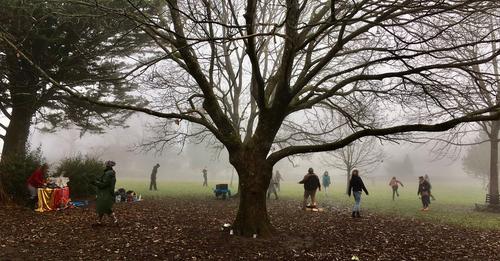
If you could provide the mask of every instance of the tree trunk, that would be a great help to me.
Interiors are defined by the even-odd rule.
[[[14,51],[9,51],[7,54],[8,67],[10,68],[8,76],[9,82],[8,86],[11,97],[12,109],[9,121],[10,121],[5,134],[2,152],[1,162],[4,163],[15,155],[25,155],[26,149],[32,117],[34,116],[39,101],[37,101],[37,92],[39,88],[39,78],[32,67],[25,61],[19,59]],[[36,57],[36,53],[32,53],[32,56]]]
[[[233,163],[239,175],[239,198],[240,202],[236,218],[233,225],[234,234],[250,237],[254,235],[261,237],[270,237],[275,231],[271,224],[267,211],[266,200],[266,194],[272,174],[272,167],[265,163],[265,159],[257,160],[252,160],[253,157],[241,157],[242,161]]]
[[[346,194],[349,194],[349,192],[350,178],[351,168],[348,167],[347,169],[346,178],[347,176],[346,190]]]
[[[19,155],[23,156],[26,154],[26,150],[32,118],[34,112],[31,108],[31,105],[22,104],[21,106],[13,106],[11,114],[11,118],[8,126],[5,135],[1,158],[0,165],[7,164],[12,159]],[[0,204],[8,204],[8,196],[3,185],[3,173],[0,173]]]
[[[5,134],[4,142],[2,152],[2,156],[1,160],[3,164],[9,159],[17,155],[25,155],[26,151],[26,147],[28,139],[31,122],[34,112],[31,105],[23,104],[17,106],[13,106],[11,114],[11,118]]]
[[[8,202],[8,196],[4,189],[3,184],[2,177],[3,179],[3,175],[0,171],[0,206],[2,205],[6,205]]]
[[[490,155],[490,169],[489,190],[490,200],[489,205],[498,205],[499,203],[498,196],[499,198],[498,175],[498,139],[500,127],[500,122],[497,121],[492,123],[492,127],[490,141],[491,152]]]

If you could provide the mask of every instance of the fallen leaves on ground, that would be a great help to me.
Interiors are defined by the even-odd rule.
[[[277,200],[269,201],[268,206],[272,222],[278,233],[272,238],[245,238],[233,236],[220,229],[224,223],[231,223],[236,214],[237,200],[188,199],[162,198],[133,203],[115,204],[115,211],[120,221],[118,225],[113,225],[109,219],[103,227],[93,227],[95,215],[93,207],[42,213],[37,213],[23,208],[0,208],[0,260],[22,260],[31,259],[54,260],[74,259],[91,260],[302,260],[349,260],[353,257],[362,260],[500,260],[500,231],[482,231],[420,221],[415,219],[377,215],[364,212],[361,219],[352,219],[348,209],[326,205],[324,212],[306,212],[299,209],[299,202]]]

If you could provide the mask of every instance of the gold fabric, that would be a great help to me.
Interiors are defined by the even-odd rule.
[[[38,212],[42,212],[49,211],[53,210],[53,203],[54,189],[46,188],[39,188],[37,189],[38,195],[38,208],[35,210]]]

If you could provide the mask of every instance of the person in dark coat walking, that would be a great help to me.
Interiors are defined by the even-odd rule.
[[[151,178],[149,190],[153,190],[153,187],[155,191],[157,190],[157,186],[156,181],[158,168],[160,167],[160,164],[157,163],[153,168],[151,174]]]
[[[431,191],[431,187],[430,183],[426,180],[425,180],[423,176],[420,176],[419,179],[419,185],[417,193],[421,198],[422,203],[423,207],[421,210],[424,211],[428,211],[429,209],[430,199]]]
[[[355,203],[352,210],[352,217],[361,217],[360,215],[360,211],[361,195],[363,190],[367,196],[369,194],[359,174],[357,168],[352,171],[351,179],[350,179],[348,192],[349,198],[351,195],[351,191],[352,191],[355,201]]]
[[[305,175],[303,179],[298,183],[300,184],[304,184],[304,190],[303,209],[305,210],[307,206],[307,201],[310,196],[311,199],[311,205],[314,209],[317,205],[316,200],[315,201],[316,190],[317,190],[321,191],[321,187],[320,182],[318,177],[314,172],[313,168],[309,168],[308,170],[308,174]]]
[[[280,182],[285,180],[282,177],[282,176],[279,171],[276,171],[275,176],[275,183],[277,191],[280,192]]]
[[[203,176],[203,181],[204,179],[203,183],[203,186],[208,186],[207,179],[207,171],[206,167],[202,170]]]
[[[267,199],[270,199],[271,194],[274,194],[276,201],[278,198],[277,189],[277,185],[279,182],[277,181],[277,177],[274,175],[273,175],[270,181],[270,183],[267,192]]]
[[[97,211],[98,219],[96,225],[101,225],[102,219],[105,213],[106,214],[113,218],[113,222],[116,224],[118,222],[116,217],[112,209],[112,207],[115,201],[115,194],[116,174],[112,167],[117,164],[113,161],[107,161],[105,164],[105,169],[102,175],[96,179],[93,183],[97,188],[96,213]]]
[[[424,180],[427,181],[429,184],[429,190],[432,190],[432,182],[431,184],[430,179],[428,175],[426,174],[425,173]],[[432,200],[436,200],[433,194],[431,192],[430,195],[429,195]]]

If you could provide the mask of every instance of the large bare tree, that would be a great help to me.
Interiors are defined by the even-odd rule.
[[[500,85],[499,62],[497,57],[493,57],[489,62],[480,64],[473,64],[463,69],[458,77],[461,81],[460,84],[464,85],[463,92],[466,99],[462,99],[459,108],[465,113],[473,112],[479,109],[489,108],[496,105],[500,100]],[[464,134],[474,131],[478,131],[480,138],[476,140],[476,144],[486,141],[489,143],[489,158],[487,164],[484,168],[488,168],[488,193],[490,197],[489,205],[498,206],[499,202],[498,161],[499,154],[498,149],[500,129],[500,121],[485,121],[467,125],[459,131],[452,132],[451,145],[464,145],[462,141]],[[489,29],[490,33],[484,37],[490,40],[489,46],[475,46],[473,45],[463,49],[456,50],[458,60],[462,60],[473,59],[484,54],[485,49],[495,52],[498,52],[498,28],[500,24],[499,20],[488,14],[475,16],[475,20],[468,23],[461,24],[456,30],[462,37],[471,39],[482,34],[475,34],[478,25]],[[468,155],[464,161],[464,166],[468,166],[472,168],[465,168],[471,170],[480,162],[474,161],[473,155]],[[468,153],[478,152],[478,148],[470,148]],[[451,34],[446,37],[452,41],[455,36]],[[490,11],[498,15],[497,10]],[[484,173],[475,173],[482,177]],[[448,146],[451,140],[447,140]]]
[[[466,99],[476,99],[465,95],[462,73],[474,66],[488,63],[499,54],[490,44],[498,41],[489,37],[498,27],[475,23],[477,15],[498,20],[493,14],[498,8],[498,1],[444,0],[351,0],[347,1],[291,0],[258,1],[254,0],[170,0],[154,15],[107,6],[105,1],[74,1],[65,2],[95,7],[95,14],[119,14],[135,22],[138,29],[148,33],[156,44],[157,54],[136,57],[146,76],[141,81],[147,80],[138,94],[150,101],[150,107],[145,108],[94,100],[82,94],[81,90],[60,84],[52,79],[52,84],[72,95],[105,106],[144,112],[163,119],[161,137],[155,144],[160,146],[189,137],[213,137],[229,151],[229,160],[239,174],[240,202],[234,225],[236,234],[269,236],[273,230],[267,213],[265,193],[275,164],[282,159],[296,155],[340,149],[363,137],[374,136],[390,139],[399,134],[415,131],[435,132],[448,130],[464,122],[500,119],[499,104],[495,102],[489,106],[464,113],[458,106]],[[458,52],[473,46],[482,51],[476,56],[463,59]],[[429,119],[426,124],[420,124],[414,114],[420,107]],[[367,115],[363,113],[367,99],[377,107],[376,113]],[[468,34],[458,28],[463,24],[469,24],[476,29]],[[330,136],[347,124],[351,132]],[[342,115],[344,120],[338,122],[332,111]],[[137,1],[123,1],[130,7]],[[139,69],[129,74],[136,77]],[[48,71],[44,76],[51,77]]]

